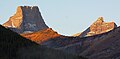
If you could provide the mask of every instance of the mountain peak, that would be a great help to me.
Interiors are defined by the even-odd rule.
[[[8,21],[3,24],[3,26],[4,26],[11,29],[12,30],[18,33],[22,33],[26,31],[32,31],[32,32],[44,29],[48,28],[48,27],[45,23],[42,17],[38,7],[36,6],[18,6],[17,9],[16,13],[11,17],[10,17]]]
[[[31,10],[34,9],[38,9],[39,10],[38,6],[19,6],[18,5],[17,10],[22,9],[23,10],[27,9]]]
[[[104,21],[103,17],[100,17],[96,20],[99,21],[104,22]]]
[[[104,22],[104,21],[103,17],[99,17],[96,22],[93,23],[90,27],[90,31],[87,35],[89,36],[103,33],[107,32],[111,30],[112,30],[118,26],[114,23],[116,22]]]
[[[104,21],[103,17],[99,17],[93,24],[102,24]]]
[[[112,30],[118,26],[114,23],[116,22],[104,22],[104,21],[103,17],[99,17],[91,26],[79,35],[80,37],[89,36],[95,35],[107,32],[111,30]]]

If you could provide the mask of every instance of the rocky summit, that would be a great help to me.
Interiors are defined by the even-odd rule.
[[[34,7],[28,6],[19,6],[14,16],[10,17],[10,19],[6,22],[5,22],[2,27],[0,24],[0,46],[1,46],[0,50],[1,54],[0,55],[0,59],[84,59],[82,56],[86,57],[90,59],[120,59],[120,34],[120,25],[118,28],[117,25],[113,22],[104,22],[104,21],[103,17],[99,17],[91,26],[84,31],[80,33],[78,33],[73,36],[66,36],[58,34],[57,32],[48,27],[45,23],[37,6],[32,6]],[[16,32],[18,33],[15,33]]]
[[[104,22],[104,21],[103,17],[100,17],[96,20],[98,21],[96,21],[87,29],[79,35],[80,37],[91,36],[103,33],[107,32],[111,30],[112,30],[118,26],[113,22]]]
[[[11,17],[10,17],[8,21],[3,24],[3,26],[4,26],[11,29],[12,30],[18,33],[19,33],[34,32],[40,30],[48,28],[48,27],[45,23],[42,17],[40,11],[39,13],[39,8],[36,6],[18,6],[17,9],[16,13]]]

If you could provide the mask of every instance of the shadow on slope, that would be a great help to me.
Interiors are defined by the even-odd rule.
[[[82,40],[75,43],[76,44],[72,44],[62,47],[56,49],[64,50],[62,51],[67,52],[79,55],[85,56],[91,59],[119,59],[120,57],[120,47],[119,49],[120,45],[120,27],[118,27],[106,33],[100,34],[101,35],[96,35],[88,37],[79,38],[79,40]]]
[[[78,56],[73,55],[61,52],[62,51],[51,49],[52,48],[47,48],[43,46],[41,46],[25,38],[24,38],[18,34],[14,32],[10,31],[12,30],[7,29],[0,25],[0,59],[85,59],[85,58]]]

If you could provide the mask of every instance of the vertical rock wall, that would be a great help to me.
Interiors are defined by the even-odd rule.
[[[48,27],[45,23],[42,17],[40,11],[39,13],[39,8],[36,6],[19,6],[17,9],[16,14],[15,12],[14,16],[10,17],[8,21],[2,25],[4,26],[11,29],[12,30],[18,33],[31,32],[32,32],[44,29],[48,28]]]

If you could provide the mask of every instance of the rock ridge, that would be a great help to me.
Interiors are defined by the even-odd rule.
[[[116,22],[104,22],[104,21],[103,17],[99,17],[91,26],[79,35],[80,37],[91,36],[104,33],[109,31],[112,30],[118,26],[114,23]]]
[[[27,31],[27,32],[31,32],[29,31],[33,32],[44,29],[48,28],[48,27],[45,23],[42,17],[38,7],[36,6],[18,6],[17,9],[16,13],[12,16],[10,17],[8,21],[3,24],[3,26],[4,26],[11,29],[12,30],[18,33],[23,33]]]

